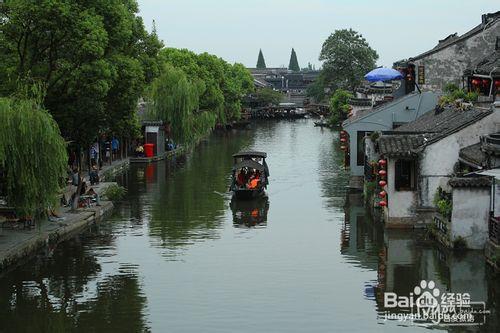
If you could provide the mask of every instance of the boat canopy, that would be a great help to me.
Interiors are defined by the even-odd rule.
[[[264,152],[258,151],[242,151],[233,155],[234,158],[245,157],[257,157],[266,158],[267,156],[268,155]]]
[[[265,172],[265,166],[259,163],[252,160],[244,160],[234,165],[234,169],[238,170],[246,167],[254,169]]]

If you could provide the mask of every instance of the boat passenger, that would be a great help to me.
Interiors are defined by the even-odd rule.
[[[250,189],[254,189],[258,187],[260,180],[260,175],[259,171],[256,171],[252,177],[250,179],[248,183],[248,188]]]
[[[245,184],[245,176],[243,170],[240,170],[237,175],[237,184],[239,187],[243,187]]]

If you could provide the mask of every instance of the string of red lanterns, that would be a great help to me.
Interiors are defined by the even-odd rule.
[[[383,190],[379,192],[379,196],[382,200],[379,201],[378,205],[381,207],[385,207],[388,205],[387,198],[387,193],[384,188],[387,184],[387,182],[385,179],[387,175],[387,171],[385,169],[387,165],[387,160],[383,159],[379,159],[378,164],[380,169],[378,173],[381,179],[378,184],[382,189]]]

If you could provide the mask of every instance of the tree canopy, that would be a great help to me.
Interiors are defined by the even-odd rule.
[[[260,48],[259,53],[256,68],[259,69],[266,69],[266,65],[263,54],[261,49]]]
[[[337,89],[330,99],[330,105],[329,103],[330,111],[330,123],[336,124],[340,121],[346,119],[346,117],[349,112],[350,107],[349,103],[349,99],[353,97],[351,93],[345,90],[341,89]]]
[[[38,209],[53,206],[57,201],[57,196],[62,182],[66,174],[66,165],[67,159],[66,146],[56,123],[48,112],[35,101],[26,99],[0,98],[0,173],[0,184],[6,195],[8,205],[15,207],[20,215],[34,215]]]
[[[160,57],[161,61],[181,70],[186,74],[187,78],[196,88],[199,98],[199,109],[203,111],[207,111],[216,115],[217,122],[224,124],[229,120],[239,119],[241,111],[241,100],[244,96],[253,91],[253,78],[247,69],[242,64],[236,64],[232,65],[217,56],[206,53],[197,54],[186,49],[165,48],[160,53]]]
[[[357,32],[351,29],[337,30],[329,36],[323,44],[319,60],[324,61],[323,68],[325,84],[335,90],[339,88],[352,90],[358,86],[366,73],[376,67],[376,62],[378,58],[377,52],[371,48],[366,40]]]
[[[88,1],[54,0],[33,1],[25,0],[10,0],[0,4],[0,52],[1,56],[0,74],[4,79],[0,84],[0,94],[9,95],[17,91],[21,83],[42,82],[47,89],[44,104],[59,125],[64,137],[82,146],[90,144],[101,132],[113,132],[117,135],[128,136],[135,133],[138,125],[135,116],[137,102],[146,84],[152,81],[159,73],[160,66],[156,56],[162,45],[155,32],[147,33],[141,18],[137,16],[138,6],[135,0],[92,0]]]
[[[300,71],[300,65],[299,67],[297,56],[295,50],[292,48],[289,64],[288,69],[296,72]]]
[[[271,104],[271,105],[275,105],[279,104],[282,100],[283,99],[283,95],[278,91],[276,91],[270,88],[262,88],[257,90],[254,94],[255,99],[260,105],[267,106]]]
[[[248,70],[241,64],[232,65],[220,58],[207,53],[197,54],[185,49],[165,48],[160,53],[160,61],[165,64],[161,74],[153,83],[151,94],[154,116],[171,124],[172,134],[177,141],[184,142],[189,142],[206,133],[214,127],[216,123],[224,124],[229,121],[239,119],[241,115],[241,101],[244,96],[253,91],[253,79]]]

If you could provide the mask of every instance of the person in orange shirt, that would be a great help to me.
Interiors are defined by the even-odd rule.
[[[260,180],[260,176],[258,171],[256,171],[256,172],[251,178],[248,184],[248,188],[250,189],[254,189],[257,188],[258,185]]]

